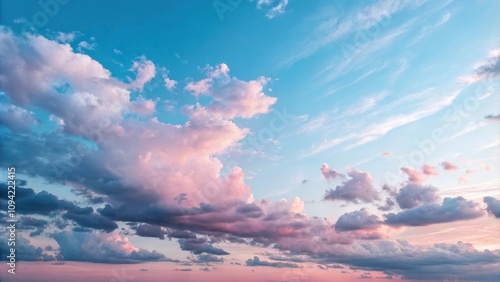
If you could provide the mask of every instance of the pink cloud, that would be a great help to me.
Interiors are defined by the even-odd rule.
[[[441,163],[441,166],[444,168],[442,169],[449,170],[456,170],[459,168],[456,165],[448,161],[445,161]]]

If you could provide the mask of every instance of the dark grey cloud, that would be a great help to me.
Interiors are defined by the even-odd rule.
[[[339,217],[339,218],[335,224],[335,229],[339,231],[344,231],[365,230],[369,230],[378,228],[382,223],[378,216],[368,213],[367,209],[363,208],[362,209],[348,213],[346,213]]]
[[[500,54],[496,54],[496,55],[492,57],[485,63],[476,69],[476,74],[480,75],[481,76],[492,77],[496,77],[500,75]]]
[[[246,261],[246,265],[249,266],[265,266],[279,268],[299,268],[298,264],[283,262],[272,262],[259,260],[261,259],[255,255],[253,259],[249,259]]]
[[[19,230],[33,230],[29,235],[32,237],[40,235],[48,225],[48,221],[46,220],[36,218],[28,216],[23,216],[18,219],[18,221],[17,226]]]
[[[256,218],[260,217],[264,214],[261,208],[255,204],[253,203],[249,204],[247,204],[237,207],[236,212],[244,215],[247,217]]]
[[[483,198],[484,203],[488,204],[487,205],[487,212],[491,214],[497,218],[500,218],[500,200],[490,196],[487,196]]]
[[[78,213],[70,212],[64,213],[63,218],[72,220],[82,227],[90,228],[110,232],[119,227],[115,222],[108,219],[99,214],[91,212],[92,213],[84,213],[82,214]]]
[[[137,226],[136,231],[136,235],[143,237],[154,237],[158,238],[162,240],[165,238],[165,234],[167,234],[167,231],[163,228],[159,226],[155,225],[147,224],[141,224]]]
[[[326,200],[343,200],[352,202],[356,203],[359,201],[367,203],[372,202],[379,199],[378,193],[375,189],[372,183],[372,179],[371,175],[367,172],[357,170],[353,170],[348,172],[349,179],[345,181],[334,189],[327,189],[324,198]]]
[[[79,208],[74,203],[64,200],[60,200],[54,195],[46,191],[35,193],[34,189],[17,186],[16,189],[16,212],[23,214],[31,214],[48,215],[52,212],[56,211],[71,210]],[[0,206],[3,210],[7,210],[7,194],[3,192],[0,196]],[[7,183],[0,183],[0,188],[3,191],[7,191]]]
[[[43,248],[33,246],[30,241],[18,233],[16,237],[15,254],[16,261],[51,261],[55,259],[54,257],[44,252]],[[0,236],[0,259],[4,261],[9,259],[6,257],[10,255],[10,250],[11,246],[9,246],[5,236]]]
[[[230,254],[222,249],[218,248],[217,248],[211,245],[207,239],[203,238],[190,238],[186,239],[179,239],[179,243],[182,250],[189,251],[190,251],[194,254],[198,255],[204,253],[216,255],[228,255]]]
[[[479,209],[478,205],[472,201],[469,201],[460,196],[453,198],[445,198],[442,204],[431,203],[418,206],[402,211],[396,214],[394,213],[385,214],[385,223],[389,225],[402,226],[419,226],[456,221],[472,219],[477,218],[483,215],[483,212]]]
[[[495,115],[491,114],[487,115],[484,118],[489,120],[496,121],[500,120],[500,114]]]
[[[413,183],[409,183],[399,190],[398,194],[395,198],[400,208],[405,209],[416,207],[416,206],[428,203],[434,203],[439,201],[438,188],[428,185],[424,185],[417,183]]]
[[[197,255],[196,258],[191,258],[190,260],[194,263],[204,264],[209,263],[223,263],[225,260],[222,258],[215,255],[209,254],[199,254],[201,255]]]

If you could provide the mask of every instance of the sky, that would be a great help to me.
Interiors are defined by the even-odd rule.
[[[9,216],[15,218],[15,274],[9,273],[9,264],[3,264],[0,281],[145,281],[500,281],[500,29],[498,1],[332,1],[268,0],[152,1],[0,0],[0,212],[2,216],[1,259],[8,260]],[[15,182],[15,197],[7,195],[11,180]],[[15,213],[9,213],[9,200],[14,202]]]

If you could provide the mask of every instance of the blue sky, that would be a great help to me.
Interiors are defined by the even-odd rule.
[[[228,197],[252,194],[248,202],[265,200],[275,204],[286,198],[290,211],[302,205],[301,213],[336,222],[341,215],[368,207],[373,214],[383,218],[386,211],[378,209],[389,196],[382,188],[385,184],[397,190],[411,184],[438,187],[441,198],[460,196],[484,206],[483,196],[499,197],[499,125],[498,64],[500,53],[500,26],[497,16],[500,5],[497,1],[302,1],[295,0],[213,1],[152,1],[148,2],[124,1],[60,1],[46,11],[39,3],[24,1],[1,1],[2,37],[22,51],[9,54],[6,48],[1,55],[5,58],[18,56],[26,62],[40,54],[52,58],[49,64],[57,73],[34,74],[25,89],[43,89],[44,80],[59,94],[45,98],[67,96],[89,103],[87,94],[99,87],[123,88],[128,103],[115,117],[115,96],[100,112],[88,117],[66,104],[73,116],[27,94],[14,85],[1,87],[0,131],[4,137],[29,143],[29,136],[49,140],[49,133],[63,137],[61,144],[83,144],[92,149],[92,157],[83,156],[82,167],[69,172],[74,176],[58,181],[29,167],[18,167],[18,177],[26,180],[36,192],[44,190],[69,201],[87,203],[85,196],[75,194],[75,185],[92,194],[107,196],[106,201],[93,205],[95,211],[107,204],[116,208],[126,200],[90,186],[91,170],[83,165],[100,160],[107,173],[96,172],[95,179],[114,176],[126,188],[140,178],[130,175],[141,162],[120,166],[126,159],[137,157],[152,167],[136,169],[147,178],[144,190],[154,194],[163,181],[181,186],[182,176],[204,177],[203,166],[218,182],[237,178],[241,174],[234,167],[241,168],[244,184],[226,191]],[[333,193],[335,200],[328,199],[327,194],[355,178],[357,172],[367,172],[379,195],[376,199],[350,198]],[[84,130],[96,120],[109,118],[119,136],[118,127],[129,135],[94,142]],[[190,151],[183,135],[169,135],[176,128],[187,128],[190,137],[203,139],[208,144],[193,143]],[[139,236],[130,236],[130,242],[153,250],[157,241]],[[163,132],[158,123],[166,127],[164,139],[135,139],[137,134]],[[484,249],[499,243],[474,237],[476,247]],[[15,70],[8,70],[4,64],[3,78],[15,82]],[[51,161],[47,150],[32,153],[31,157]],[[404,238],[414,230],[391,231],[392,238]],[[94,87],[89,81],[98,77],[112,82]],[[173,241],[168,246],[179,259],[183,253]],[[32,238],[33,242],[55,242],[52,236]],[[0,162],[1,167],[25,163],[13,159]],[[196,206],[196,197],[186,192],[186,203]],[[58,47],[33,39],[34,35],[64,47]],[[187,230],[208,236],[199,225]],[[82,67],[87,58],[102,66],[103,70],[93,64]],[[119,226],[127,229],[126,219],[115,219]],[[25,118],[22,122],[13,121],[14,112]],[[67,56],[74,56],[62,66],[55,66]],[[247,245],[240,252],[252,258]],[[191,184],[189,191],[207,189]],[[81,75],[73,78],[72,68],[77,68]],[[3,147],[17,151],[13,142]],[[25,51],[29,44],[39,52]],[[258,94],[245,93],[256,87]],[[441,242],[438,235],[431,242]],[[209,90],[199,88],[208,83]],[[448,243],[457,238],[442,239]],[[404,272],[401,277],[414,277]]]

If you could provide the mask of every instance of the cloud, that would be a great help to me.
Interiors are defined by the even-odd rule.
[[[383,223],[376,215],[369,214],[367,209],[363,208],[362,209],[348,213],[343,214],[337,221],[334,226],[336,230],[341,231],[369,230],[376,229]]]
[[[357,170],[353,169],[347,173],[350,179],[344,181],[334,189],[327,189],[324,198],[326,200],[344,200],[352,202],[358,202],[358,200],[366,203],[375,201],[379,199],[378,193],[375,189],[372,183],[372,177],[370,173]]]
[[[498,252],[481,252],[461,245],[439,246],[428,249],[400,241],[365,241],[366,235],[353,232],[336,232],[328,219],[304,215],[304,202],[299,198],[274,202],[266,200],[255,201],[245,179],[244,170],[238,167],[226,167],[218,157],[237,145],[250,132],[234,122],[234,118],[251,118],[270,111],[276,100],[263,92],[263,85],[269,82],[266,78],[244,81],[229,76],[229,68],[224,64],[209,69],[205,82],[211,82],[197,94],[207,96],[203,104],[189,105],[182,110],[186,117],[183,124],[170,124],[154,118],[137,118],[132,105],[141,102],[131,96],[129,81],[125,82],[111,76],[110,72],[88,55],[75,53],[71,46],[57,43],[40,36],[17,37],[4,28],[0,32],[1,67],[0,86],[15,106],[46,111],[59,120],[57,131],[29,134],[8,131],[0,149],[0,166],[15,165],[19,172],[53,183],[59,183],[88,192],[79,194],[85,198],[98,197],[104,209],[83,208],[46,192],[39,192],[19,186],[17,192],[19,214],[54,215],[54,224],[66,229],[67,221],[58,222],[60,213],[79,224],[74,230],[56,233],[52,236],[60,245],[61,258],[68,260],[110,263],[132,263],[169,260],[162,254],[136,248],[122,235],[115,233],[100,233],[87,227],[109,230],[118,222],[133,223],[137,235],[162,237],[163,230],[169,238],[178,239],[181,249],[203,256],[224,255],[228,252],[213,245],[224,242],[266,246],[324,264],[338,263],[385,271],[407,276],[441,277],[433,268],[447,268],[448,273],[458,274],[462,269],[450,268],[450,264],[480,269],[484,278],[495,273],[488,265],[498,263]],[[345,181],[330,191],[332,198],[356,202],[372,202],[378,199],[370,173],[352,170]],[[136,88],[148,82],[152,68],[137,64]],[[465,251],[478,260],[466,261]],[[467,272],[472,277],[478,274],[477,270]]]
[[[28,216],[23,216],[18,219],[18,224],[17,226],[19,230],[29,230],[36,229],[29,234],[32,237],[39,236],[44,230],[47,226],[49,221],[45,220],[36,218]],[[4,224],[7,224],[7,221],[5,221]]]
[[[108,232],[114,231],[118,227],[116,223],[106,218],[99,214],[93,213],[91,208],[89,212],[85,212],[81,213],[81,212],[70,211],[63,215],[63,218],[72,220],[82,227],[90,228],[98,230],[102,230]]]
[[[60,254],[63,260],[70,261],[81,261],[101,263],[137,263],[155,261],[174,261],[167,258],[162,254],[156,251],[151,251],[137,248],[130,243],[126,237],[116,233],[95,233],[69,232],[65,231],[51,235],[56,240],[60,247]]]
[[[493,215],[497,218],[500,218],[500,200],[490,196],[486,196],[488,197],[484,197],[483,201],[487,204],[487,209],[488,213]]]
[[[260,217],[264,214],[262,209],[260,207],[253,203],[249,204],[248,204],[240,206],[236,208],[236,212],[244,215],[248,217],[256,218]]]
[[[456,165],[448,161],[445,161],[441,163],[441,166],[444,168],[442,169],[449,170],[456,170],[459,168]]]
[[[486,61],[476,68],[473,75],[462,77],[461,80],[468,83],[473,83],[481,80],[498,77],[500,74],[500,49],[496,50],[492,50],[489,55]]]
[[[484,118],[492,121],[496,121],[500,120],[500,114],[495,115],[489,114],[490,115],[486,115]]]
[[[402,187],[399,191],[395,198],[400,208],[405,209],[413,208],[422,204],[435,203],[440,200],[438,193],[438,188],[428,185],[424,185],[417,183],[409,183]]]
[[[21,261],[51,261],[55,259],[54,257],[48,254],[44,253],[42,248],[33,246],[30,241],[18,233],[16,236],[15,247],[15,256],[16,262]],[[6,239],[4,238],[7,236],[2,236],[0,239],[0,248],[1,260],[10,260],[6,257],[10,255],[10,248]]]
[[[320,169],[322,174],[325,178],[329,180],[331,179],[335,179],[338,177],[344,177],[344,175],[340,173],[339,173],[333,169],[329,168],[328,164],[324,163]]]
[[[73,203],[65,200],[59,200],[56,196],[45,191],[35,193],[33,189],[29,188],[25,188],[20,185],[16,188],[16,212],[23,214],[31,214],[48,215],[52,212],[56,211],[73,210],[81,209]],[[1,201],[0,201],[2,208],[7,209],[7,194],[3,193],[0,197]],[[0,183],[0,187],[5,188],[4,192],[7,191],[7,183]]]
[[[165,228],[155,225],[147,224],[140,224],[136,229],[136,235],[143,237],[154,237],[158,238],[162,240],[165,238],[165,234],[169,233],[165,229]]]
[[[314,21],[314,29],[305,40],[302,40],[296,52],[279,64],[279,66],[289,66],[300,60],[309,56],[326,46],[350,34],[367,30],[383,23],[389,19],[394,15],[399,13],[406,9],[417,7],[422,4],[413,4],[409,1],[398,1],[392,2],[380,1],[373,4],[357,10],[351,13],[345,14],[342,7],[340,5],[324,8],[319,12],[317,17]]]
[[[156,75],[156,69],[154,63],[146,58],[145,56],[141,56],[138,60],[134,61],[130,71],[133,71],[137,73],[135,80],[131,81],[129,85],[130,88],[141,92],[143,91],[144,85],[154,78]]]
[[[0,104],[0,126],[4,126],[8,128],[13,131],[28,132],[33,125],[39,125],[41,121],[37,119],[32,111],[29,111],[23,108],[12,105],[6,105]]]
[[[211,263],[223,263],[225,260],[223,258],[210,254],[200,254],[195,258],[189,259],[194,263],[204,264]]]
[[[429,164],[425,164],[419,169],[415,169],[411,168],[403,167],[401,169],[404,173],[408,175],[408,181],[418,183],[422,183],[426,180],[428,176],[437,175],[437,171],[436,171],[435,167]]]
[[[65,43],[71,43],[75,38],[77,33],[73,32],[66,33],[60,32],[59,31],[56,37],[56,39],[58,42]]]
[[[463,220],[467,220],[477,218],[483,215],[483,212],[479,209],[478,205],[472,201],[469,201],[460,196],[453,198],[444,198],[443,204],[429,203],[414,207],[400,212],[396,214],[394,213],[384,214],[386,219],[384,222],[389,225],[402,226],[422,226],[440,223],[451,222]]]
[[[425,164],[422,166],[422,170],[423,174],[428,175],[436,175],[438,174],[435,167],[429,164]]]
[[[255,255],[253,259],[249,259],[246,261],[246,265],[249,266],[265,266],[279,268],[299,268],[299,266],[298,265],[293,263],[279,262],[272,262],[259,260],[261,259]]]
[[[229,253],[219,248],[214,247],[208,243],[208,240],[204,238],[188,238],[186,239],[180,239],[179,242],[181,249],[186,251],[190,251],[194,254],[198,255],[204,253],[216,255],[229,255]]]
[[[77,50],[80,52],[84,52],[86,50],[94,50],[97,44],[86,41],[80,41],[77,46]]]
[[[277,16],[277,15],[284,14],[287,6],[288,4],[288,0],[258,0],[257,3],[257,8],[262,9],[267,9],[266,13],[266,17],[270,19],[271,19]]]
[[[208,73],[208,77],[200,81],[188,83],[185,89],[196,95],[208,95],[213,99],[206,108],[202,108],[198,105],[185,107],[184,110],[190,117],[211,115],[231,119],[236,117],[249,118],[253,117],[259,114],[264,114],[269,112],[271,107],[278,99],[268,96],[263,93],[263,88],[269,79],[262,77],[247,82],[234,78],[229,78],[229,69],[225,64],[221,64]]]

